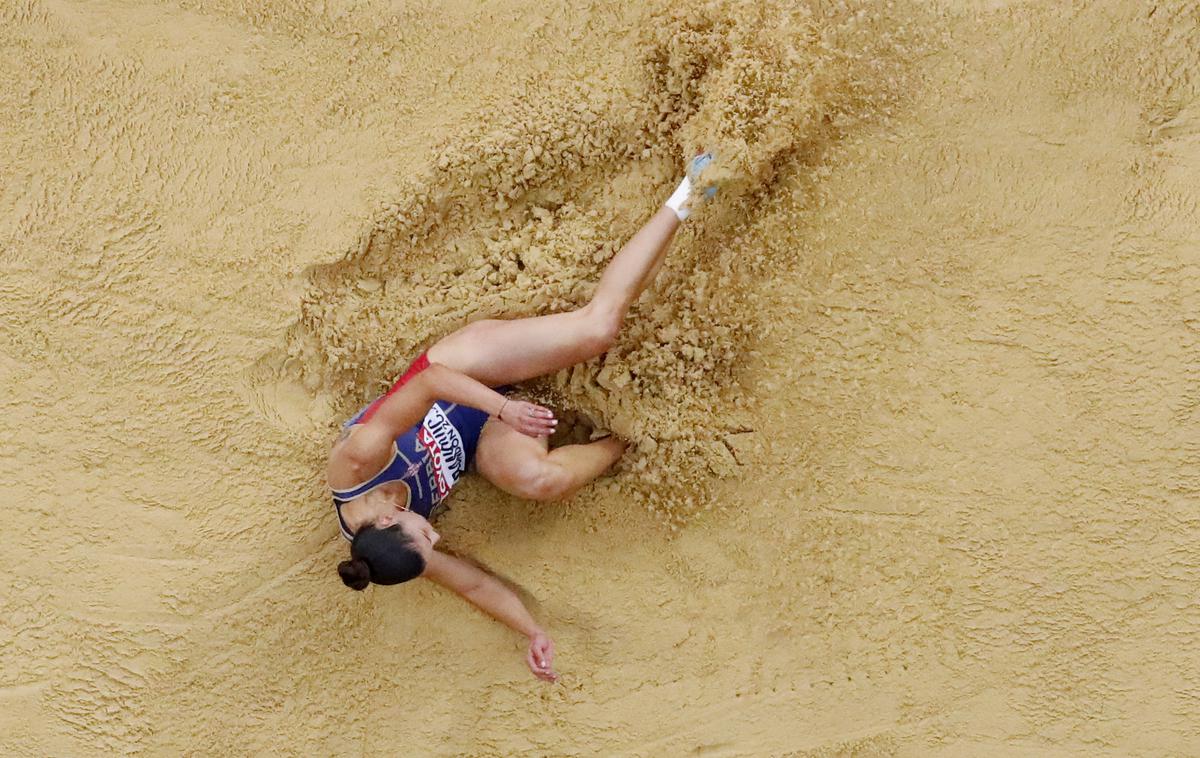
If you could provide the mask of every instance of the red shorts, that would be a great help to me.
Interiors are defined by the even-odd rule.
[[[430,366],[427,353],[422,352],[413,362],[404,373],[391,387],[386,393],[371,403],[358,419],[357,423],[366,423],[385,400],[397,391],[415,376]]]

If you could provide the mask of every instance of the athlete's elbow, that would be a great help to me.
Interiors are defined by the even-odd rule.
[[[442,399],[438,393],[446,386],[446,379],[452,371],[443,364],[431,362],[416,378],[422,392],[430,403]]]
[[[458,594],[470,602],[478,604],[481,596],[485,593],[487,582],[487,577],[485,576],[474,580],[468,584],[458,587]]]

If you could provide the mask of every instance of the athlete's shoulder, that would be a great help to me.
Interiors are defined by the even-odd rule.
[[[346,435],[336,446],[330,458],[330,469],[332,474],[335,466],[341,471],[353,476],[372,473],[385,464],[390,459],[394,442],[390,432],[384,425],[369,422],[346,428]],[[333,478],[331,474],[330,479],[332,484]]]

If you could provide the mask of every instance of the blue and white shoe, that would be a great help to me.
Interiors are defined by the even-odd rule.
[[[709,152],[703,152],[696,155],[689,163],[687,167],[687,175],[693,187],[698,188],[703,186],[700,179],[701,175],[706,167],[711,163],[714,158],[713,154]],[[705,199],[711,199],[717,192],[717,187],[715,184],[711,186],[703,189],[702,194]]]

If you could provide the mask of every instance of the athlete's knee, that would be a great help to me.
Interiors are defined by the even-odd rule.
[[[517,481],[514,494],[527,499],[539,501],[547,501],[560,499],[569,493],[571,482],[570,475],[558,465],[547,462],[542,462],[538,465],[529,467],[525,470]]]
[[[615,309],[593,302],[580,311],[582,320],[581,329],[583,341],[592,355],[599,355],[611,349],[618,336],[623,318],[623,314]]]

